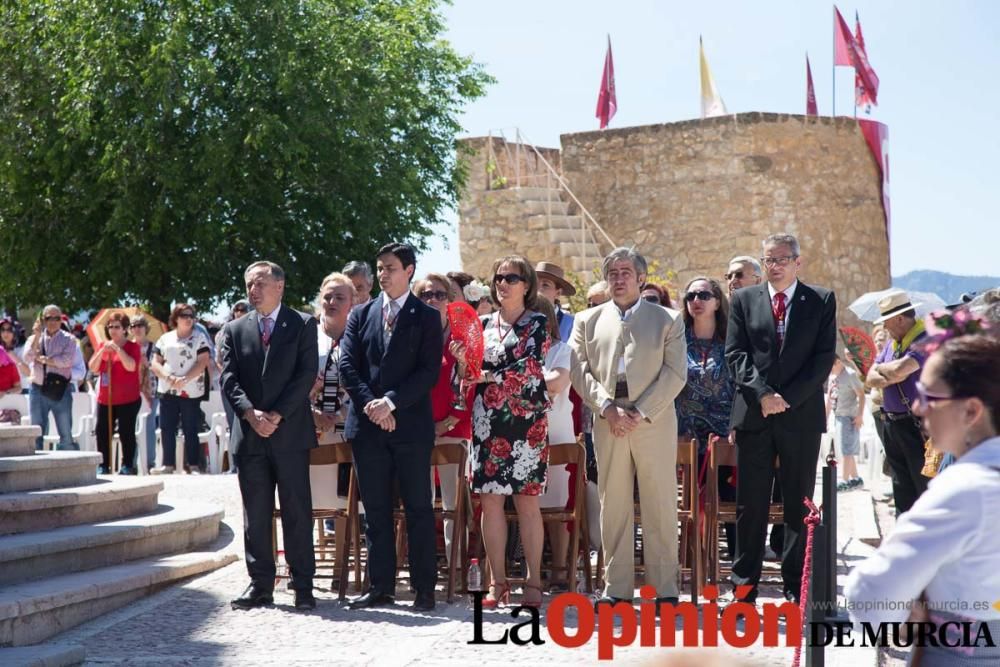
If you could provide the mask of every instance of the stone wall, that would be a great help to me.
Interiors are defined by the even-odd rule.
[[[696,274],[720,277],[732,255],[761,256],[760,241],[770,233],[789,232],[799,237],[803,256],[802,280],[836,289],[843,325],[857,322],[844,310],[859,294],[890,286],[888,251],[878,168],[854,119],[758,113],[748,113],[710,119],[562,135],[562,173],[569,187],[618,245],[636,245],[649,259],[677,272],[679,287]],[[459,212],[463,265],[479,267],[479,253],[489,249],[494,257],[507,249],[524,253],[531,259],[553,258],[536,233],[517,219],[514,199],[497,198],[491,205],[471,182]],[[466,246],[466,238],[494,238],[497,246]]]

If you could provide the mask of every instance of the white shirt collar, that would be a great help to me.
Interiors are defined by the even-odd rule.
[[[789,287],[782,291],[785,295],[786,299],[785,298],[786,303],[791,303],[793,296],[798,284],[797,278]],[[772,301],[777,292],[777,290],[768,282],[767,284],[769,295]]]
[[[395,301],[399,307],[401,311],[409,295],[409,291],[406,291],[399,297],[395,299],[390,299],[386,293],[382,294],[383,298],[382,307],[383,311],[389,308],[389,304],[390,300]]]
[[[270,318],[274,324],[276,323],[279,312],[281,308],[281,303],[279,302],[275,309],[271,313],[262,315],[260,316],[260,320],[262,323],[264,319]]]

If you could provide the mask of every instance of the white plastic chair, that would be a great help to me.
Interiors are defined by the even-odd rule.
[[[92,392],[72,392],[72,426],[71,433],[73,441],[79,444],[81,451],[96,451],[96,441],[94,434],[96,423],[96,411],[98,407],[96,396]],[[54,416],[50,411],[48,433],[43,439],[43,449],[54,449],[60,440]]]
[[[30,408],[27,394],[4,394],[0,396],[0,410],[9,409],[17,410],[21,415],[21,425],[31,425]]]
[[[215,474],[221,472],[222,450],[226,443],[227,423],[222,403],[221,394],[214,390],[210,395],[209,400],[200,404],[208,429],[198,433],[199,443],[207,446],[208,454],[208,472]],[[184,458],[184,439],[183,434],[179,433],[177,438],[175,460],[179,469],[183,466]],[[157,428],[157,464],[163,460],[162,449],[162,438],[161,429]],[[145,421],[141,414],[137,426]]]

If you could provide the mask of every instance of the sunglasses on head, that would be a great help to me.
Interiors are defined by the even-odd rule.
[[[425,302],[429,302],[433,300],[442,301],[446,301],[448,298],[448,294],[446,291],[438,290],[426,290],[419,293],[419,298]]]
[[[684,298],[686,302],[691,302],[696,299],[706,301],[713,299],[715,296],[712,291],[706,290],[701,290],[703,291],[691,292],[686,293]]]
[[[652,294],[646,295],[642,297],[645,301],[657,304],[659,304],[660,300],[659,296]]]
[[[510,274],[496,274],[493,279],[493,283],[498,284],[505,281],[509,285],[515,285],[525,280],[521,275],[512,273]]]
[[[729,272],[724,275],[726,280],[738,279],[742,280],[745,274],[743,270],[736,270],[738,271]]]

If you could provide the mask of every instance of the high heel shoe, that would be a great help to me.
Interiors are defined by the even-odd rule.
[[[541,587],[529,584],[525,584],[523,587],[521,606],[538,609],[542,607],[543,603],[543,593]],[[538,600],[527,600],[527,595],[526,594],[528,590],[533,590],[538,592]]]
[[[504,582],[492,584],[489,587],[490,591],[486,597],[482,600],[482,607],[486,609],[491,609],[510,604],[510,586],[509,582],[505,580]]]

